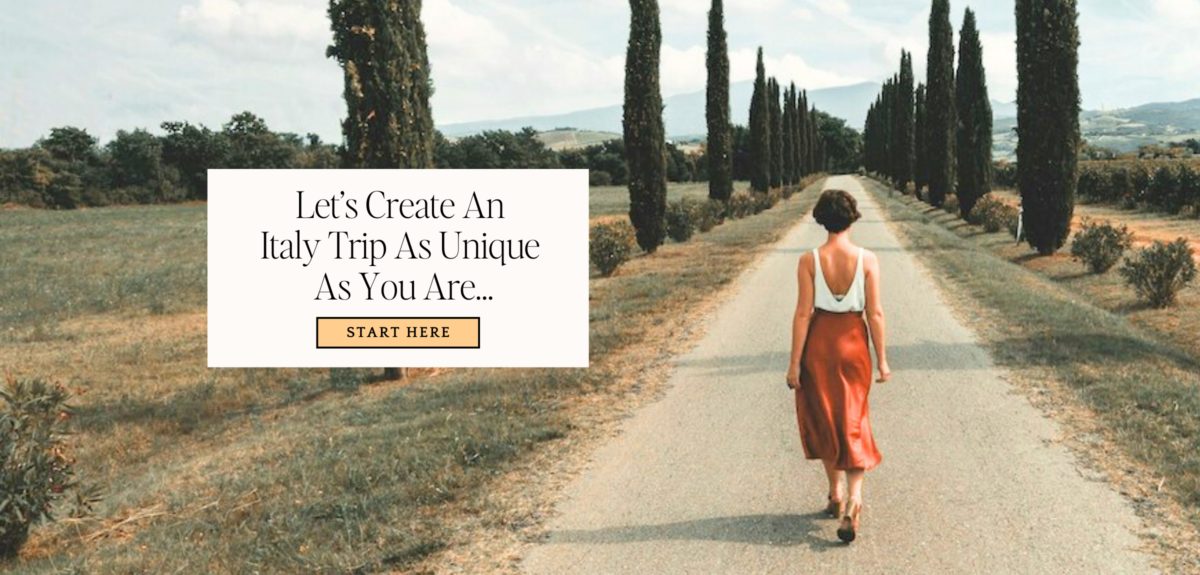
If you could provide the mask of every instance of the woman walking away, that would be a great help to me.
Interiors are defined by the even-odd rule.
[[[822,460],[829,483],[827,514],[841,519],[836,535],[847,544],[856,538],[862,507],[862,489],[865,472],[882,461],[870,428],[868,398],[872,382],[872,369],[868,338],[873,342],[878,363],[879,383],[887,382],[892,374],[886,357],[884,315],[880,299],[880,269],[876,255],[850,242],[849,229],[860,217],[854,197],[842,190],[826,190],[819,199],[813,213],[816,221],[828,231],[827,242],[800,257],[798,274],[799,296],[794,318],[791,356],[787,376],[788,387],[793,389],[802,445],[806,458]],[[847,476],[848,496],[842,489],[841,474]]]

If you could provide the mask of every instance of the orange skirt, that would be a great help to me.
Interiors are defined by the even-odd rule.
[[[861,314],[853,313],[838,314],[817,310],[811,322],[801,363],[800,387],[795,396],[801,440],[806,458],[834,461],[837,469],[871,469],[882,460],[870,428],[868,398],[873,377],[867,326]]]

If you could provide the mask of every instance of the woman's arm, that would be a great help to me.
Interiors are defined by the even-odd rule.
[[[888,381],[891,375],[891,371],[886,354],[886,328],[885,316],[881,299],[881,291],[880,270],[878,258],[871,252],[864,260],[866,285],[866,318],[876,354],[880,375],[877,381],[881,383]]]
[[[815,268],[811,253],[806,253],[800,259],[797,272],[798,290],[798,299],[793,321],[791,354],[787,374],[787,383],[790,388],[798,390],[800,384],[799,380],[800,364],[808,332],[814,309],[814,280]]]

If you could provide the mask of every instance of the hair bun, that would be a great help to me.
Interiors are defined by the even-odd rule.
[[[846,191],[838,189],[829,189],[822,193],[813,211],[814,219],[830,233],[839,233],[844,231],[861,218],[855,198]]]

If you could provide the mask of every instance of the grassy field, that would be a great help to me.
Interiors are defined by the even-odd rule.
[[[1148,327],[1139,312],[1124,313],[1101,295],[1114,289],[1109,278],[1083,277],[1079,263],[1066,278],[1046,269],[1063,264],[1062,257],[1034,258],[1004,233],[990,234],[907,196],[891,196],[879,185],[867,183],[916,255],[937,275],[949,279],[948,294],[988,344],[996,361],[1017,375],[1034,402],[1069,423],[1068,441],[1083,458],[1104,472],[1134,503],[1139,513],[1161,534],[1155,543],[1166,548],[1173,572],[1196,572],[1200,567],[1200,462],[1200,353]],[[1179,308],[1161,313],[1181,313]]]
[[[622,186],[591,187],[589,210],[592,218],[627,214],[629,209],[628,192],[627,188]],[[708,184],[703,182],[685,183],[671,184],[668,189],[668,201],[673,201],[684,198],[690,198],[698,200],[705,200],[708,196]],[[748,182],[735,182],[734,187],[735,191],[748,189]]]
[[[13,573],[246,572],[376,572],[403,569],[462,543],[452,510],[494,517],[504,530],[537,521],[502,498],[485,497],[491,484],[547,445],[570,445],[580,434],[581,410],[610,403],[602,398],[639,380],[650,358],[672,353],[694,309],[706,302],[810,208],[816,194],[810,190],[759,216],[728,223],[685,244],[666,245],[656,255],[637,258],[610,279],[591,279],[591,368],[586,370],[424,370],[406,382],[372,383],[374,372],[363,370],[211,370],[206,368],[204,206],[147,207],[61,212],[14,210],[0,213],[0,251],[5,289],[0,291],[5,333],[0,338],[0,370],[22,377],[42,377],[62,382],[76,393],[78,435],[73,438],[82,476],[107,492],[94,517],[47,525],[37,529]],[[605,204],[619,203],[602,189]]]

